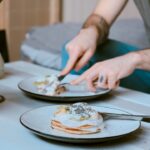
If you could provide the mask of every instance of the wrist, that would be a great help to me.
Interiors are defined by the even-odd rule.
[[[93,39],[93,36],[96,40],[97,41],[99,37],[99,34],[97,28],[94,26],[90,26],[87,28],[82,28],[79,33],[83,34],[81,33],[87,33],[87,35],[90,35]]]
[[[82,28],[85,29],[91,27],[95,28],[96,32],[97,30],[98,35],[97,44],[101,44],[102,43],[107,39],[109,31],[109,26],[105,19],[103,17],[96,14],[93,14],[89,16],[85,23],[84,23]]]
[[[131,52],[127,54],[127,56],[128,54],[130,58],[128,59],[131,60],[132,63],[134,68],[137,69],[141,69],[142,56],[141,55],[139,52]]]

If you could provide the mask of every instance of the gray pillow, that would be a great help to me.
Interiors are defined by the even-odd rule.
[[[65,43],[71,39],[79,32],[81,25],[81,24],[68,23],[66,24],[56,24],[43,27],[35,27],[30,30],[26,35],[26,37],[21,46],[21,55],[22,59],[27,60],[46,67],[54,68],[59,70],[60,68],[61,59],[60,55],[62,47],[64,44]]]

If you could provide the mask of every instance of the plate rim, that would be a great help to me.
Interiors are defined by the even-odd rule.
[[[50,138],[52,139],[56,139],[60,141],[63,141],[58,139],[62,139],[69,140],[68,143],[71,140],[73,143],[73,140],[78,140],[82,142],[83,141],[87,140],[91,140],[93,141],[101,139],[102,140],[106,141],[108,138],[108,140],[113,138],[113,139],[125,136],[129,134],[131,134],[137,131],[141,126],[141,121],[139,120],[140,121],[135,121],[139,123],[138,127],[135,129],[131,131],[124,134],[111,136],[107,137],[101,137],[87,138],[83,137],[85,138],[73,137],[69,137],[54,135],[49,134],[41,132],[41,131],[36,130],[29,127],[23,123],[22,118],[25,114],[31,112],[31,111],[46,107],[60,106],[58,105],[52,105],[48,106],[43,106],[31,109],[25,112],[20,116],[19,120],[22,125],[30,131],[31,131],[35,134],[39,135],[43,137],[47,137],[48,139],[48,136],[50,140]],[[126,113],[130,114],[130,113],[124,110],[118,108],[114,108],[106,106],[100,106],[90,105],[96,107],[100,107],[112,109],[118,110]],[[61,105],[63,105],[62,103]],[[73,133],[72,135],[74,135]]]

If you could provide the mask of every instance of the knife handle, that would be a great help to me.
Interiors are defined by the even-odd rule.
[[[109,118],[114,119],[112,118],[117,119],[123,119],[132,120],[136,120],[141,121],[143,119],[149,119],[150,121],[150,116],[148,115],[139,115],[127,114],[123,114],[111,113],[99,112],[99,114],[101,114],[105,120],[107,119],[111,119]]]

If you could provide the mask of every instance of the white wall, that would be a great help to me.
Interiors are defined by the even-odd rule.
[[[97,3],[100,0],[64,0],[63,9],[63,21],[66,22],[83,22],[95,7]],[[127,5],[121,14],[118,19],[135,18],[137,18],[141,19],[141,16],[140,16],[138,11],[133,1],[134,0],[129,0],[128,4]]]

